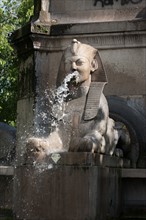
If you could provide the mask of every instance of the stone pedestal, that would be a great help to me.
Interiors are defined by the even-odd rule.
[[[97,155],[89,153],[64,153],[60,154],[53,154],[48,157],[44,163],[32,165],[28,164],[24,166],[18,166],[15,171],[15,203],[14,212],[16,215],[16,219],[37,220],[75,220],[73,219],[80,220],[105,220],[114,217],[118,217],[120,208],[120,169],[123,165],[128,166],[128,162],[123,162],[123,160],[118,158],[113,158],[109,156]]]
[[[121,210],[121,215],[126,218],[137,219],[145,219],[146,217],[146,169],[123,169],[121,173],[122,180],[121,181],[121,186],[122,195],[121,199],[122,203]]]
[[[13,200],[13,180],[14,168],[10,166],[0,166],[0,219],[8,218],[6,217],[12,216]]]

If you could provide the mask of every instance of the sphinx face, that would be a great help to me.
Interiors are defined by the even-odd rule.
[[[76,71],[78,72],[78,76],[76,78],[76,83],[81,83],[89,79],[89,78],[91,71],[91,63],[89,59],[83,56],[79,56],[77,55],[75,56],[67,57],[65,60],[65,70],[66,74],[69,73],[74,73],[72,72]]]

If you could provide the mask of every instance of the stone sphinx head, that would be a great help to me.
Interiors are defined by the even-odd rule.
[[[80,42],[75,39],[73,39],[71,43],[72,44],[68,46],[64,52],[62,57],[60,66],[57,79],[57,86],[59,86],[62,82],[64,80],[65,76],[71,73],[76,72],[78,73],[75,79],[76,84],[77,84],[82,87],[88,87],[88,98],[86,104],[84,118],[85,120],[89,120],[96,116],[99,103],[100,96],[104,87],[104,86],[107,82],[107,78],[97,49],[87,44],[84,44]]]
[[[64,59],[65,73],[71,73],[75,71],[77,71],[79,74],[77,78],[76,79],[76,83],[82,83],[89,80],[92,72],[94,72],[97,68],[98,70],[98,64],[96,58],[95,60],[96,51],[98,51],[94,48],[88,45],[83,44],[78,41],[75,38],[72,42],[71,46],[67,48],[64,54]]]

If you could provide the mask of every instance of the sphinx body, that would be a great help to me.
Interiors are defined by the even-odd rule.
[[[27,149],[28,155],[32,154],[38,159],[42,159],[47,155],[54,152],[62,152],[66,151],[77,152],[94,152],[113,155],[118,141],[122,131],[121,128],[119,129],[115,121],[109,117],[109,111],[106,99],[103,93],[103,89],[107,81],[106,75],[99,55],[97,50],[89,45],[81,43],[75,39],[74,39],[69,47],[64,52],[59,69],[57,81],[57,87],[60,88],[61,84],[68,74],[73,75],[67,83],[67,92],[64,97],[64,91],[58,94],[63,96],[62,106],[58,108],[59,103],[56,101],[52,107],[52,116],[54,121],[55,119],[57,125],[48,137],[49,138],[30,138],[27,143]],[[128,144],[129,140],[125,139],[125,144]]]

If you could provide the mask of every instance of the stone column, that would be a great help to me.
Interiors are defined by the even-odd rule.
[[[33,21],[37,22],[37,23],[41,22],[42,23],[48,23],[50,22],[50,18],[49,7],[50,1],[48,0],[38,0],[34,1],[34,12]]]
[[[50,130],[49,103],[48,91],[53,88],[56,82],[56,77],[61,54],[60,54],[50,50],[49,43],[53,43],[48,34],[41,33],[40,28],[37,33],[30,30],[34,28],[35,24],[27,26],[15,32],[12,37],[12,41],[13,45],[17,50],[19,60],[20,68],[18,83],[19,89],[17,109],[17,164],[23,163],[24,160],[25,146],[27,139],[32,136],[44,137],[48,135]]]

